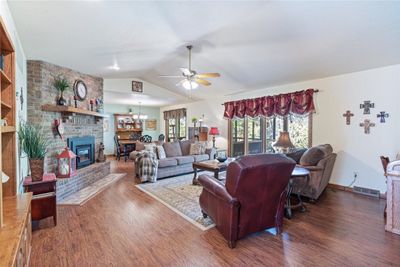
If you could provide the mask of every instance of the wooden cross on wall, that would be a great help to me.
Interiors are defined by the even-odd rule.
[[[365,119],[363,123],[360,123],[360,127],[364,127],[364,133],[366,134],[370,134],[370,127],[374,127],[375,125],[375,123],[371,123],[369,119]]]
[[[346,125],[350,125],[351,120],[350,122],[350,120],[352,116],[354,116],[353,112],[352,114],[350,110],[347,110],[346,113],[343,114],[343,117],[346,117]]]
[[[385,118],[388,118],[389,116],[389,114],[384,111],[381,111],[380,114],[377,114],[377,118],[380,118],[380,123],[385,123]]]
[[[370,108],[374,108],[374,103],[371,103],[371,101],[364,101],[364,103],[362,104],[360,104],[360,109],[364,109],[363,114],[370,114]]]

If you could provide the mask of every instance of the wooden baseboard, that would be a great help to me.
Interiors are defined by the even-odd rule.
[[[335,190],[337,190],[349,192],[354,193],[352,187],[345,186],[336,184],[333,184],[329,183],[328,186],[328,188]],[[386,199],[386,193],[380,193],[380,199]]]

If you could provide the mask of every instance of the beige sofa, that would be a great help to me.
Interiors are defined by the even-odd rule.
[[[193,172],[193,162],[205,161],[206,160],[214,159],[216,151],[212,148],[206,148],[204,152],[200,154],[196,155],[190,155],[190,147],[193,142],[192,140],[184,140],[186,141],[170,142],[166,142],[162,144],[166,154],[166,158],[158,159],[157,179],[175,176],[178,175]],[[139,151],[135,151],[130,153],[130,158],[134,160],[136,155]],[[145,148],[140,145],[136,145],[137,149],[141,150]]]

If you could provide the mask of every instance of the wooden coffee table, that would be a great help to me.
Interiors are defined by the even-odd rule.
[[[228,164],[234,160],[232,159],[227,159],[226,161],[222,163],[216,160],[210,160],[198,162],[194,162],[193,164],[194,174],[193,181],[193,185],[199,185],[199,183],[197,179],[197,172],[198,170],[202,170],[209,171],[214,173],[214,177],[219,180],[219,172],[226,171]]]

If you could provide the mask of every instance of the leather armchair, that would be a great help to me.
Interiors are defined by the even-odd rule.
[[[276,227],[279,234],[283,223],[284,206],[286,195],[286,189],[293,170],[296,164],[293,160],[281,155],[273,154],[260,154],[256,155],[250,155],[241,157],[228,165],[227,172],[226,186],[215,178],[205,174],[199,176],[198,181],[204,187],[200,196],[200,204],[204,217],[210,216],[215,223],[217,228],[228,242],[229,248],[234,248],[237,240],[242,238],[248,234],[258,232],[269,228]]]

